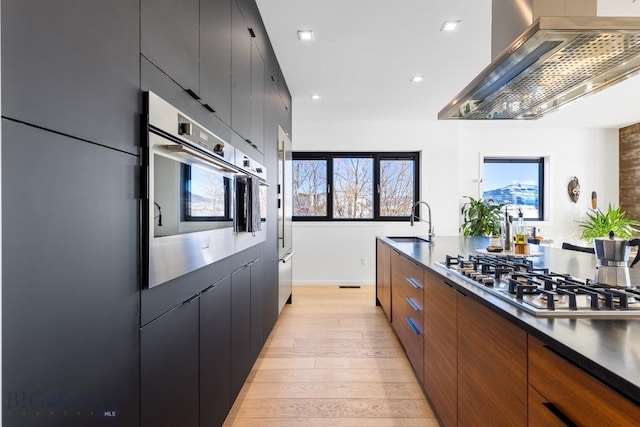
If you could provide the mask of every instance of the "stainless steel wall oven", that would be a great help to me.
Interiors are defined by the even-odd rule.
[[[143,183],[143,240],[144,282],[150,288],[215,262],[265,240],[266,234],[261,224],[266,218],[266,190],[266,171],[264,167],[199,124],[153,93],[144,92],[144,114],[147,130],[143,139],[143,170],[141,175]]]

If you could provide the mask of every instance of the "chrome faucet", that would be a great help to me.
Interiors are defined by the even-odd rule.
[[[415,217],[415,210],[418,205],[423,204],[427,207],[428,211],[428,221],[429,225],[428,234],[428,239],[431,240],[434,235],[433,231],[432,222],[431,211],[430,207],[428,203],[424,201],[418,201],[413,204],[410,219],[410,225],[414,227],[414,222],[417,218],[419,222],[423,220],[419,217]]]

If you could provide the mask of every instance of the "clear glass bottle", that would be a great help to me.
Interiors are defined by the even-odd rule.
[[[528,244],[527,234],[527,230],[525,225],[522,211],[519,208],[518,213],[518,220],[514,228],[515,237],[515,241],[516,245],[523,244]]]
[[[503,229],[503,233],[504,239],[503,246],[504,250],[509,251],[513,250],[513,244],[512,221],[512,216],[508,214],[506,206],[505,208],[505,219],[503,223],[504,224]]]

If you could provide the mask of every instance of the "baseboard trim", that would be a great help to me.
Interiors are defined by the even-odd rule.
[[[294,281],[293,286],[310,286],[308,285],[316,286],[362,286],[360,287],[367,286],[375,286],[375,283],[366,282],[350,281]]]

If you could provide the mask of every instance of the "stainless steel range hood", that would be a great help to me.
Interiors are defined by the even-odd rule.
[[[438,119],[467,119],[471,120],[504,119],[537,119],[582,96],[599,91],[640,72],[640,17],[565,17],[540,17],[529,27],[446,106],[438,113]]]

